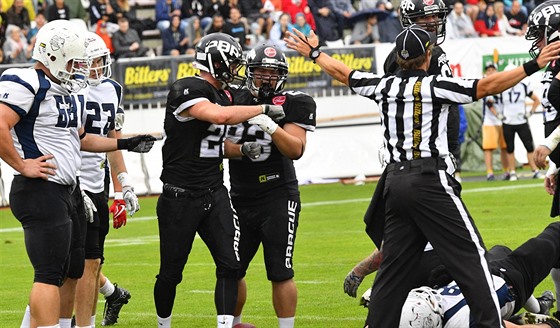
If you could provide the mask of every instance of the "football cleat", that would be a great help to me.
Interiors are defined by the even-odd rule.
[[[120,287],[115,283],[115,290],[111,296],[106,297],[106,301],[103,315],[103,319],[101,323],[102,326],[108,326],[117,323],[117,321],[120,311],[124,304],[127,304],[131,296],[129,292],[125,289]]]
[[[549,315],[550,313],[550,309],[553,308],[555,300],[554,296],[552,292],[547,290],[546,292],[545,290],[541,296],[537,298],[540,308],[539,312],[540,314]]]

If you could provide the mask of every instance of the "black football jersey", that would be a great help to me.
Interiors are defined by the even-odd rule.
[[[226,131],[226,125],[217,125],[190,117],[183,117],[178,114],[199,102],[205,100],[224,106],[231,105],[231,94],[227,91],[217,89],[205,80],[199,77],[188,77],[175,81],[172,85],[168,94],[164,124],[165,141],[162,149],[163,161],[163,170],[160,178],[162,182],[189,189],[201,189],[212,188],[223,184],[223,142]]]
[[[258,125],[253,125],[246,122],[228,128],[227,138],[231,141],[238,144],[257,141],[262,147],[262,152],[259,158],[255,160],[244,157],[229,160],[229,164],[231,188],[231,196],[234,201],[250,201],[278,195],[295,195],[299,194],[297,178],[292,160],[282,155],[273,142],[271,136],[263,131]],[[314,131],[316,123],[316,104],[312,97],[304,93],[296,91],[286,91],[260,103],[267,104],[283,105],[286,117],[277,124],[281,127],[288,123],[293,123],[309,131]],[[235,105],[253,105],[258,103],[248,89],[232,90]]]
[[[560,104],[553,104],[549,101],[548,97],[548,93],[552,80],[560,71],[560,61],[554,61],[548,65],[544,73],[541,81],[543,93],[540,96],[544,114],[544,123],[555,122],[552,124],[557,124],[560,120]]]

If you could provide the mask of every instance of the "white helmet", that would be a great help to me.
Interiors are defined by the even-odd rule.
[[[96,86],[100,84],[103,79],[110,77],[112,73],[111,70],[112,58],[111,60],[110,52],[102,38],[94,32],[88,32],[86,47],[86,53],[91,64],[90,70],[90,74],[87,80],[89,85]]]
[[[442,328],[442,320],[444,313],[441,303],[442,303],[442,297],[437,291],[428,287],[420,287],[410,291],[408,296],[402,308],[401,317],[399,328]]]
[[[40,62],[46,66],[54,77],[59,80],[61,85],[66,88],[69,92],[76,92],[87,86],[86,79],[89,72],[89,67],[85,52],[86,46],[86,32],[77,25],[67,20],[54,20],[44,25],[39,31],[37,35],[32,58]]]

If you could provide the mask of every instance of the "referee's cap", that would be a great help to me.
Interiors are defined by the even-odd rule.
[[[413,24],[405,28],[396,38],[396,44],[397,54],[401,59],[406,60],[412,59],[420,56],[426,53],[426,51],[430,45],[436,45],[437,41],[437,34],[424,30],[420,26]]]

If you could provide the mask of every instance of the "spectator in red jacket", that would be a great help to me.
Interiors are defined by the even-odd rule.
[[[312,30],[316,29],[315,21],[312,13],[308,5],[308,0],[282,0],[282,8],[283,12],[289,13],[292,19],[293,24],[296,20],[296,15],[299,13],[303,13],[307,22],[310,26]]]
[[[499,25],[495,13],[493,5],[489,4],[484,12],[480,13],[477,19],[474,23],[474,28],[478,33],[480,37],[499,36],[503,34],[499,29]]]

